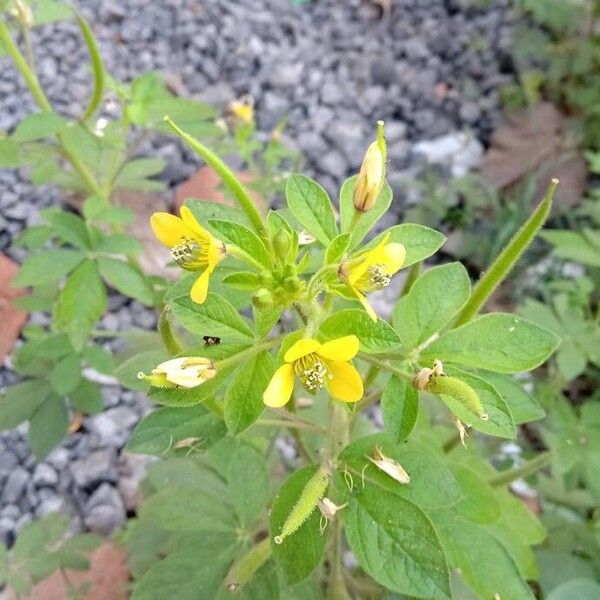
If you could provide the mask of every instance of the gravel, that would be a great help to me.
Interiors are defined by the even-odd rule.
[[[367,0],[320,0],[297,6],[290,0],[212,0],[208,3],[185,0],[80,0],[79,5],[97,37],[109,73],[125,82],[149,69],[164,73],[187,95],[224,107],[233,99],[249,93],[254,99],[259,130],[265,138],[284,116],[288,120],[285,136],[305,156],[305,173],[318,178],[334,198],[341,181],[358,169],[366,147],[375,134],[375,121],[384,118],[388,137],[389,179],[395,193],[395,212],[385,217],[385,226],[396,223],[404,206],[420,200],[407,185],[428,161],[449,176],[459,176],[476,166],[499,115],[498,87],[513,80],[507,59],[513,25],[507,0],[493,0],[487,9],[476,9],[468,2],[429,0],[393,0],[391,17],[382,19],[379,7]],[[126,511],[135,508],[136,488],[146,461],[121,451],[132,429],[150,405],[141,395],[108,384],[103,391],[106,412],[85,419],[81,431],[70,436],[39,465],[31,455],[26,440],[26,425],[0,436],[0,541],[11,544],[18,530],[33,518],[58,510],[72,517],[73,526],[110,534],[124,522]],[[33,39],[40,79],[56,110],[76,118],[88,98],[90,77],[85,47],[73,22],[63,22],[37,29]],[[49,186],[33,190],[24,171],[0,171],[0,250],[20,262],[26,254],[20,249],[10,248],[13,239],[25,228],[39,223],[39,210],[61,202],[61,192]],[[35,110],[33,100],[14,70],[0,58],[0,130],[11,131],[23,117]],[[143,152],[168,161],[162,177],[170,186],[182,181],[197,168],[198,160],[176,140],[158,136],[143,146]],[[156,315],[139,304],[114,295],[100,326],[109,329],[154,328]],[[9,368],[0,366],[0,388],[18,380]],[[390,298],[384,293],[373,301],[384,314]],[[34,314],[30,323],[47,326],[48,315]]]

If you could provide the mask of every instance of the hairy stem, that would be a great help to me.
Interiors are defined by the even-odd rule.
[[[268,234],[262,217],[249,195],[249,193],[233,172],[228,165],[211,150],[196,139],[179,128],[171,118],[166,116],[165,121],[168,126],[180,137],[204,160],[214,169],[233,194],[238,203],[249,219],[256,231],[260,234],[263,239],[268,240]]]
[[[166,305],[162,310],[158,322],[158,331],[161,336],[163,343],[169,354],[173,356],[180,353],[182,350],[182,346],[174,333],[168,318],[169,309]]]
[[[360,352],[358,357],[363,360],[377,366],[382,369],[392,373],[410,382],[412,382],[414,375],[410,373],[398,368],[393,366],[382,360],[371,355]]]

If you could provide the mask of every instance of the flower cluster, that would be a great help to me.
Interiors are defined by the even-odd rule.
[[[162,211],[151,216],[151,226],[158,240],[169,248],[172,261],[183,270],[199,273],[189,292],[196,305],[206,302],[211,276],[220,263],[229,256],[245,262],[256,272],[233,276],[228,281],[233,285],[252,292],[252,301],[257,311],[295,307],[300,313],[309,315],[306,331],[283,355],[283,363],[275,371],[263,394],[264,403],[271,407],[282,407],[291,399],[296,379],[309,395],[324,390],[334,399],[350,403],[356,402],[363,397],[363,384],[360,373],[350,362],[359,352],[359,340],[354,334],[323,342],[311,336],[318,324],[318,297],[323,294],[341,296],[349,300],[358,300],[373,321],[377,321],[377,315],[368,300],[368,295],[389,285],[392,277],[405,264],[406,250],[403,244],[391,240],[389,231],[371,249],[361,248],[342,254],[336,264],[326,265],[325,270],[334,277],[321,277],[316,272],[308,282],[301,276],[307,269],[307,255],[297,257],[301,248],[300,233],[280,226],[275,230],[257,228],[263,239],[255,238],[253,251],[220,241],[201,225],[189,206],[182,206],[179,217]],[[369,146],[355,183],[353,197],[355,216],[349,232],[364,215],[374,207],[385,184],[386,150],[383,135],[383,122],[378,122],[378,139]],[[148,375],[141,373],[140,377],[156,387],[194,387],[217,375],[219,364],[202,357],[181,357],[162,363]],[[229,109],[241,120],[248,121],[252,119],[251,106],[235,103]],[[271,254],[267,259],[261,249]]]

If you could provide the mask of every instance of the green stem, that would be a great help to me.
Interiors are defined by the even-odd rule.
[[[292,420],[280,419],[282,420],[274,419],[260,419],[254,424],[260,426],[273,427],[314,431],[322,434],[326,432],[324,429],[316,425],[299,422]]]
[[[43,111],[52,112],[52,107],[45,94],[35,74],[31,69],[13,39],[4,20],[0,20],[0,39],[3,43],[5,50],[23,77],[29,89],[40,107]]]
[[[363,397],[359,402],[355,404],[355,409],[352,415],[355,417],[363,411],[369,407],[374,404],[381,398],[382,394],[382,390],[378,389],[375,389]]]
[[[232,364],[236,364],[241,361],[251,357],[263,351],[271,348],[281,341],[282,337],[267,339],[263,343],[258,343],[245,350],[227,358],[215,362],[215,365],[218,370],[226,367]]]
[[[227,254],[231,256],[239,259],[246,262],[254,267],[260,271],[265,271],[265,266],[260,263],[249,254],[242,250],[238,247],[234,245],[226,244],[226,248]]]
[[[363,360],[377,366],[398,376],[410,382],[412,382],[414,375],[410,373],[388,364],[388,363],[371,355],[360,352],[358,357]]]
[[[166,116],[164,120],[167,125],[180,137],[204,160],[214,169],[233,194],[242,209],[246,214],[257,232],[265,239],[268,239],[268,234],[262,217],[245,188],[227,164],[223,161],[212,151],[196,139],[179,128],[170,117]]]
[[[493,487],[500,487],[511,483],[516,480],[524,478],[534,473],[549,464],[552,456],[551,452],[547,451],[538,455],[517,468],[508,470],[500,473],[488,479],[488,483]]]
[[[511,271],[517,261],[530,244],[543,225],[551,209],[553,195],[559,180],[553,178],[544,198],[521,228],[512,238],[504,249],[483,275],[475,286],[467,303],[455,321],[454,328],[466,323],[475,317],[495,290]]]
[[[0,19],[0,40],[3,44],[7,52],[24,79],[30,91],[41,109],[46,112],[52,112],[52,107],[41,86],[35,74],[30,67],[12,38],[5,22]],[[85,184],[89,192],[96,195],[103,196],[103,191],[100,185],[96,181],[86,166],[68,148],[65,144],[60,134],[57,137],[61,145],[62,151],[64,155]]]
[[[330,568],[328,588],[328,594],[327,596],[329,600],[352,600],[347,590],[344,577],[343,554],[343,543],[342,524],[340,518],[335,518],[332,524],[333,531],[332,534],[332,544],[330,552]]]
[[[202,401],[202,405],[208,409],[216,415],[223,418],[224,412],[223,407],[221,403],[217,401],[214,396],[210,396]]]
[[[182,346],[179,342],[174,333],[168,318],[169,309],[166,305],[161,311],[158,323],[158,330],[164,345],[170,355],[174,356],[182,352]]]

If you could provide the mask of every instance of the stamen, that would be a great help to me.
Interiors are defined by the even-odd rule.
[[[384,265],[377,264],[369,267],[368,271],[369,277],[369,285],[375,290],[379,290],[389,286],[391,281],[391,277],[386,273]]]
[[[182,269],[193,271],[198,270],[207,266],[207,249],[199,240],[187,238],[181,238],[177,244],[171,248],[171,257]]]
[[[294,366],[295,372],[305,389],[310,393],[315,393],[324,387],[326,381],[329,376],[328,369],[315,353],[311,353],[295,361]]]

